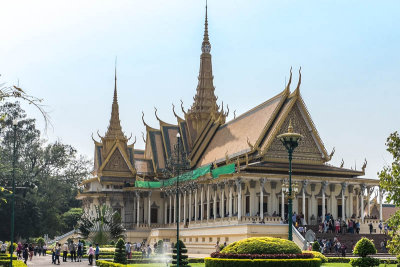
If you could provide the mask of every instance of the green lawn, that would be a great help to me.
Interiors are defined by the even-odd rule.
[[[326,263],[321,266],[323,267],[350,267],[352,266],[348,263]],[[395,267],[398,265],[394,264],[384,265],[385,264],[380,264],[379,267],[385,267],[383,266],[390,267]]]
[[[327,264],[323,264],[322,267],[350,267],[352,266],[348,263],[325,263]],[[165,266],[162,264],[159,263],[155,264],[131,264],[127,266],[136,267],[156,267]],[[191,263],[190,266],[195,267],[204,267],[204,263]],[[378,267],[395,267],[398,265],[394,264],[387,265],[382,264]]]
[[[160,263],[157,263],[153,264],[130,264],[127,266],[138,267],[158,267],[165,266],[165,265]],[[204,263],[190,263],[190,266],[193,267],[203,267],[205,266]]]

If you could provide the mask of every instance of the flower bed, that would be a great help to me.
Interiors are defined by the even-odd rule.
[[[322,263],[320,259],[316,258],[306,259],[233,259],[211,258],[205,258],[205,267],[233,267],[231,266],[240,267],[273,267],[320,267]]]

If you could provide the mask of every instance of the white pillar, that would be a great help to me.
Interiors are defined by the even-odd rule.
[[[322,184],[322,218],[323,222],[325,220],[326,212],[326,207],[325,209],[326,203],[326,199],[325,195],[326,187],[328,183],[325,181],[323,181]]]
[[[359,191],[357,188],[356,195],[356,218],[359,218],[360,214],[360,200],[359,195]]]
[[[148,224],[150,227],[151,223],[151,196],[152,192],[150,191],[149,190],[148,197]]]
[[[196,188],[195,191],[194,208],[195,206],[194,213],[194,221],[197,221],[198,215],[198,188]]]
[[[192,200],[192,189],[190,189],[189,194],[189,207],[188,218],[190,223],[192,220],[192,214],[193,212],[192,211],[193,207],[192,203],[193,205]]]
[[[367,203],[368,213],[367,213],[369,217],[371,214],[371,208],[370,201],[371,203],[370,199],[371,195],[370,190],[372,189],[369,187],[367,187],[367,201],[368,201]]]
[[[364,197],[365,187],[366,189],[365,184],[362,184],[361,187],[360,197],[361,199],[361,205],[360,209],[361,215],[361,220],[363,224],[364,222]]]
[[[282,186],[281,193],[281,216],[283,221],[285,220],[284,207],[284,193],[283,188]]]
[[[233,204],[232,199],[232,192],[233,188],[231,187],[233,187],[231,183],[231,182],[230,180],[229,187],[229,217],[232,217]]]
[[[184,196],[183,195],[184,200],[183,205],[183,222],[186,223],[186,213],[187,209],[186,196],[186,189],[183,194]]]
[[[238,202],[237,200],[238,206],[238,213],[237,211],[238,220],[241,220],[242,212],[242,207],[241,209],[242,204],[241,183],[241,179],[239,178],[234,182],[236,182],[238,197]]]
[[[259,180],[260,184],[260,217],[262,221],[264,217],[263,203],[264,201],[264,184],[266,180],[265,178],[262,178]]]
[[[214,194],[213,209],[213,217],[214,221],[216,219],[217,211],[217,185],[213,185]]]
[[[207,218],[207,222],[210,218],[210,185],[207,185],[207,216],[206,214]]]
[[[383,219],[383,214],[382,216],[383,212],[382,210],[383,206],[383,191],[380,187],[379,194],[380,202],[379,217],[380,221],[384,220]]]
[[[224,218],[225,214],[224,201],[225,203],[224,196],[224,186],[223,182],[220,186],[221,195],[220,200],[220,217],[223,218]]]
[[[347,185],[346,183],[342,183],[342,219],[345,220],[346,220],[346,210],[345,205],[346,207],[345,202],[345,192]]]
[[[164,203],[164,224],[167,224],[168,212],[168,203],[166,200]],[[167,197],[166,193],[165,196],[166,197]]]
[[[181,222],[182,214],[182,193],[180,192],[178,197],[179,197],[178,213],[178,220],[179,224]]]
[[[351,185],[349,187],[349,213],[348,217],[352,217],[354,212],[353,209],[353,193],[354,187],[355,186]]]
[[[139,227],[140,217],[140,196],[139,192],[134,192],[136,193],[137,203],[137,227]]]
[[[204,187],[202,184],[201,189],[201,194],[200,198],[201,200],[200,205],[201,219],[200,218],[201,222],[204,218]]]
[[[177,223],[177,216],[178,212],[177,214],[178,210],[177,203],[177,198],[175,193],[174,196],[174,215],[173,222]]]
[[[172,223],[172,192],[170,192],[169,195],[169,203],[170,201],[169,210],[169,223]]]

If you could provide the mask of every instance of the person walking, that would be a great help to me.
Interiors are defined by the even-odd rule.
[[[78,262],[81,262],[82,261],[83,251],[83,243],[80,241],[82,240],[78,240],[77,252]]]
[[[47,246],[45,243],[43,246],[42,252],[43,256],[46,256]]]
[[[60,265],[60,261],[61,249],[61,244],[56,244],[55,255],[55,262],[58,262],[57,265]]]
[[[23,249],[23,251],[22,255],[23,254],[24,263],[27,264],[28,257],[29,253],[28,245],[26,242]]]
[[[29,260],[32,261],[34,250],[34,248],[32,244],[29,244],[28,248],[29,250]]]
[[[71,241],[69,245],[69,249],[71,262],[75,261],[76,263],[76,248],[73,241]]]
[[[20,259],[22,259],[22,255],[21,255],[23,250],[23,246],[22,246],[21,242],[18,242],[17,251],[17,257],[18,261]]]
[[[96,244],[95,254],[95,258],[96,262],[97,262],[99,258],[100,252],[99,244]]]
[[[68,248],[67,242],[66,244],[65,242],[62,248],[63,254],[63,262],[67,262]]]
[[[95,252],[93,248],[91,243],[89,246],[89,248],[87,252],[89,263],[88,265],[92,265],[93,263],[93,257],[95,253]]]
[[[56,247],[53,247],[51,251],[52,253],[52,264],[56,264],[56,260],[55,262],[56,257],[56,253],[55,250],[56,252]]]

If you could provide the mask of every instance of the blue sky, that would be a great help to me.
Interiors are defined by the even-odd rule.
[[[384,147],[387,135],[400,128],[399,108],[400,60],[400,1],[281,1],[209,0],[209,30],[212,47],[214,80],[218,97],[239,115],[283,90],[291,65],[296,71],[301,65],[303,76],[301,93],[328,151],[336,146],[336,152],[331,164],[339,165],[343,157],[346,167],[360,168],[365,157],[368,161],[366,177],[375,178],[378,171],[391,160]],[[154,115],[154,106],[158,107],[159,115],[165,122],[176,122],[171,109],[172,102],[178,105],[181,98],[188,109],[195,93],[204,24],[204,1],[180,0],[151,0],[145,1],[13,1],[3,2],[0,11],[2,38],[0,45],[0,71],[3,81],[17,83],[31,94],[45,99],[55,128],[48,131],[46,138],[50,140],[59,139],[74,146],[83,154],[92,159],[94,149],[90,133],[98,131],[105,133],[109,120],[112,100],[114,61],[118,56],[118,82],[120,113],[123,130],[138,137],[137,148],[144,148],[140,133],[145,130],[141,120],[141,110],[145,112],[146,122],[154,127],[158,125]],[[26,107],[30,116],[36,117],[42,125],[39,114],[30,107]],[[294,80],[298,77],[295,70]]]

